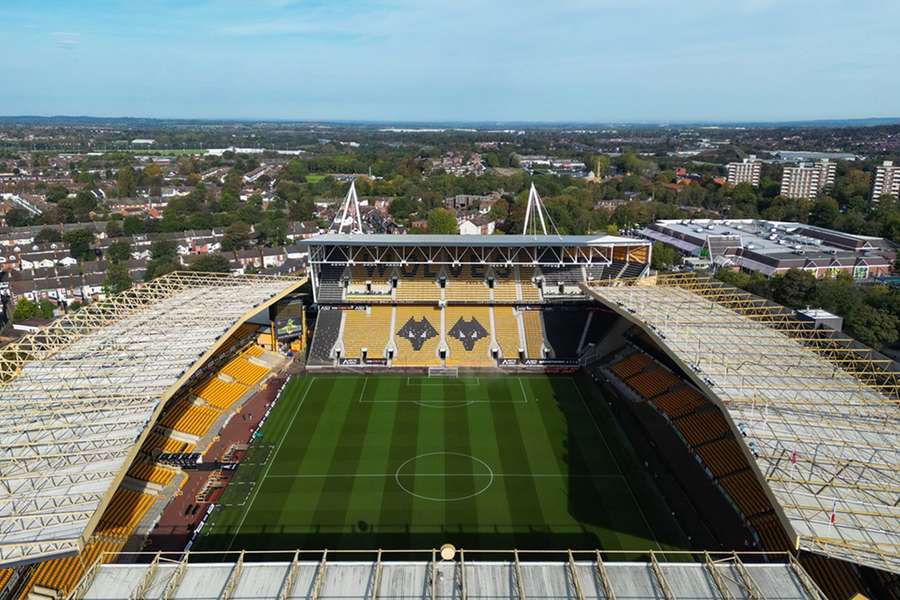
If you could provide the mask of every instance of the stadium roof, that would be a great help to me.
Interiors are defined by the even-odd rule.
[[[303,240],[303,245],[354,246],[440,246],[463,247],[533,247],[556,246],[579,246],[584,247],[610,245],[649,245],[650,241],[633,238],[607,235],[440,235],[341,234],[330,233],[316,236]]]
[[[180,562],[156,558],[148,564],[105,564],[89,571],[74,595],[85,600],[124,600],[137,597],[197,600],[210,598],[299,599],[315,600],[332,598],[368,600],[378,598],[405,598],[459,600],[523,600],[527,599],[578,600],[608,598],[633,598],[714,600],[733,599],[826,600],[824,595],[795,560],[782,564],[746,564],[733,555],[703,563],[657,561],[655,553],[650,562],[605,562],[594,558],[595,553],[571,553],[566,561],[542,562],[512,560],[488,562],[459,559],[398,562],[380,560],[382,552],[378,551],[378,560],[344,561],[330,552],[326,556],[337,560],[308,561],[298,552],[291,562],[250,562],[249,554],[241,553],[224,562]]]
[[[186,273],[173,273],[77,311],[7,347],[0,354],[0,564],[15,564],[78,551],[92,530],[164,403],[243,321],[293,290],[299,281],[273,277]]]
[[[591,288],[596,296],[641,327],[669,353],[703,390],[721,402],[734,425],[736,438],[745,442],[744,451],[770,490],[777,511],[794,532],[799,548],[889,571],[900,572],[900,413],[897,375],[890,360],[873,358],[869,349],[842,346],[785,311],[749,294],[689,277],[671,277],[655,285]]]

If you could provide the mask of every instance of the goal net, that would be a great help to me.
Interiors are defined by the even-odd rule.
[[[458,377],[458,367],[428,367],[428,377]]]

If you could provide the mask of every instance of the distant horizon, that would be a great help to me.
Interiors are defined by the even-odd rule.
[[[869,123],[873,126],[900,124],[900,116],[877,116],[768,120],[666,120],[611,120],[607,121],[563,120],[494,120],[484,119],[464,120],[442,119],[392,120],[382,119],[352,119],[281,118],[263,117],[182,117],[122,115],[114,116],[79,114],[12,114],[6,115],[0,114],[0,121],[54,120],[116,121],[200,122],[211,123],[261,123],[316,124],[426,126],[443,126],[448,127],[465,125],[494,126],[640,126],[652,127],[683,126],[729,127],[771,125],[854,123]]]
[[[732,0],[686,0],[564,0],[554,3],[520,0],[442,2],[435,0],[209,0],[134,2],[123,0],[44,1],[9,0],[0,4],[0,34],[6,51],[0,54],[0,80],[8,83],[0,97],[0,113],[14,115],[154,115],[157,119],[261,120],[330,122],[675,123],[776,123],[850,119],[874,113],[900,115],[900,79],[893,77],[899,50],[895,26],[900,19],[900,3],[883,0]]]

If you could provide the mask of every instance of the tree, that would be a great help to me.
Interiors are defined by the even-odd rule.
[[[177,255],[177,249],[174,242],[166,240],[161,240],[154,242],[151,246],[151,259],[148,263],[144,277],[145,281],[149,281],[159,276],[179,269],[180,265]]]
[[[128,261],[131,255],[130,251],[131,249],[129,242],[113,242],[108,248],[106,254],[106,259],[113,263],[118,263]]]
[[[67,188],[61,185],[54,185],[49,187],[46,194],[46,201],[50,203],[57,203],[62,200],[66,198],[70,192]]]
[[[12,316],[14,321],[19,322],[33,318],[37,316],[39,309],[38,304],[26,298],[21,298],[16,304]]]
[[[840,215],[840,211],[837,201],[830,197],[825,196],[816,201],[812,208],[809,219],[810,223],[822,227],[831,228]]]
[[[241,221],[238,221],[226,227],[222,240],[222,250],[227,251],[242,249],[247,248],[252,237],[251,227],[248,224]]]
[[[95,256],[91,246],[95,240],[93,231],[86,229],[77,229],[65,233],[62,239],[69,247],[70,256],[79,260],[92,260]]]
[[[11,227],[20,227],[30,225],[32,221],[32,215],[27,210],[16,207],[7,211],[5,218],[7,225]]]
[[[118,196],[125,198],[134,196],[136,193],[136,179],[135,174],[132,168],[127,166],[123,166],[118,170],[117,177],[117,182]]]
[[[34,241],[37,244],[59,243],[62,239],[62,236],[58,229],[46,227],[48,228],[42,228],[39,233],[35,236]]]
[[[222,253],[212,253],[203,255],[196,259],[191,266],[190,270],[200,272],[230,273],[230,262]]]
[[[107,222],[105,231],[108,238],[122,237],[124,234],[122,221],[111,220]]]
[[[814,274],[798,269],[790,269],[783,275],[775,278],[772,283],[774,300],[782,305],[794,308],[800,308],[810,303],[813,299],[816,287],[816,280]]]
[[[122,229],[124,236],[130,236],[140,234],[145,232],[144,222],[138,216],[128,216],[123,220]]]
[[[447,209],[443,208],[435,208],[430,211],[427,218],[427,224],[429,233],[436,234],[458,234],[458,224],[454,213]]]
[[[126,264],[117,262],[109,265],[103,284],[103,292],[107,295],[112,295],[120,293],[128,289],[132,286],[132,280]]]
[[[678,262],[679,254],[672,246],[658,242],[653,242],[652,251],[651,265],[653,269],[660,271],[666,270]]]
[[[48,300],[42,299],[38,304],[38,310],[39,314],[42,318],[47,320],[52,319],[54,315],[55,305]]]

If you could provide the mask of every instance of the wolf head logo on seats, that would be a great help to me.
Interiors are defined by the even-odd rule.
[[[466,321],[461,317],[447,333],[455,339],[459,340],[467,351],[471,351],[474,347],[477,341],[488,336],[487,330],[474,318],[470,321]]]
[[[419,351],[423,346],[426,341],[438,335],[436,330],[426,318],[422,318],[419,322],[412,318],[410,318],[400,329],[397,333],[401,337],[409,340],[414,350]]]

